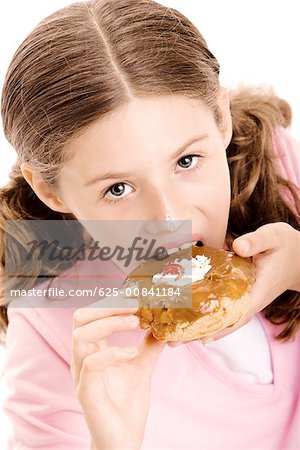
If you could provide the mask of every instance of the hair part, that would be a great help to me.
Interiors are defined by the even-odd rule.
[[[7,220],[26,219],[68,220],[76,218],[72,215],[54,212],[40,200],[23,177],[20,168],[21,163],[26,163],[41,175],[45,182],[54,190],[58,189],[58,174],[71,154],[66,148],[89,126],[135,97],[145,97],[161,95],[181,95],[200,100],[213,111],[217,124],[221,125],[222,119],[217,103],[219,88],[219,64],[197,28],[182,13],[150,0],[92,0],[85,2],[72,4],[52,14],[39,23],[25,39],[14,55],[6,75],[1,100],[1,112],[5,136],[19,156],[10,174],[10,181],[0,192],[0,259],[2,288],[6,282],[4,274],[4,246],[5,224]],[[288,127],[292,118],[289,105],[271,92],[255,92],[247,87],[231,93],[231,108],[233,123],[233,136],[227,152],[232,184],[232,197],[227,239],[230,245],[234,238],[269,222],[286,221],[299,230],[299,193],[290,181],[284,180],[274,172],[273,131],[278,126]],[[292,338],[299,326],[300,319],[299,312],[300,294],[287,291],[264,310],[266,317],[275,323],[285,323],[285,331],[279,335],[280,339]],[[6,305],[3,294],[0,298],[0,328],[5,331],[8,322]],[[295,204],[296,213],[279,196],[282,185],[292,193]],[[10,249],[14,254],[14,263],[18,263],[21,242],[16,242],[15,247]],[[262,199],[267,199],[262,209]]]

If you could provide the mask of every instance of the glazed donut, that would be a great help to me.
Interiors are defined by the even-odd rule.
[[[130,287],[131,291],[139,300],[139,308],[136,314],[140,319],[140,327],[144,329],[151,328],[152,332],[156,339],[168,341],[190,341],[206,336],[233,325],[248,311],[250,304],[250,291],[255,279],[254,263],[248,258],[243,258],[232,252],[222,249],[216,249],[205,245],[201,247],[193,246],[179,251],[162,260],[153,259],[139,265],[128,275],[123,284],[124,288]]]

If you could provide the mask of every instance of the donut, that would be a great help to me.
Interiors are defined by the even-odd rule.
[[[140,320],[140,328],[145,329],[151,328],[152,333],[156,339],[174,342],[183,342],[198,339],[234,325],[250,308],[250,291],[255,281],[255,272],[254,265],[250,258],[243,258],[233,252],[223,249],[217,249],[206,245],[199,247],[193,244],[191,247],[179,250],[162,260],[152,259],[142,263],[133,270],[126,278],[122,287],[139,299],[139,308],[136,314]]]

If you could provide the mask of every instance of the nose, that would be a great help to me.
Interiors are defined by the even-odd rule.
[[[183,198],[177,191],[176,189],[168,188],[170,189],[156,187],[152,192],[151,199],[149,199],[148,208],[148,220],[149,222],[147,227],[149,232],[153,234],[161,233],[163,230],[168,231],[173,231],[176,229],[181,228],[183,224],[187,225],[187,221],[191,221],[191,211],[189,206],[188,199]]]
[[[156,189],[153,196],[152,201],[149,205],[150,211],[149,217],[153,220],[162,221],[166,220],[166,216],[170,216],[171,219],[182,220],[188,220],[192,214],[189,210],[188,200],[183,198],[179,195],[177,191],[171,192],[171,189],[167,190],[166,189],[162,190]]]

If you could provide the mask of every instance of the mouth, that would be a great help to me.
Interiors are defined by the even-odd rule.
[[[205,245],[204,241],[202,236],[198,235],[193,235],[191,240],[187,238],[176,241],[169,242],[164,244],[166,251],[169,256],[181,250],[187,249],[188,248],[194,246],[200,247]]]

